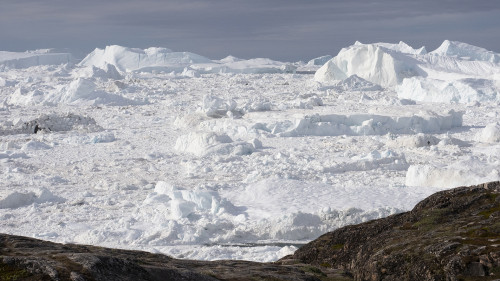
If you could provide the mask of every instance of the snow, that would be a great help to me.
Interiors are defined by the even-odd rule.
[[[251,154],[255,148],[252,144],[244,142],[235,142],[228,136],[223,134],[221,135],[211,132],[192,132],[188,134],[180,136],[177,140],[174,148],[178,151],[190,153],[200,157],[210,154],[219,154],[242,155]]]
[[[500,179],[500,153],[499,66],[495,53],[463,43],[447,41],[438,50],[427,53],[425,48],[415,49],[404,43],[357,44],[344,48],[335,58],[319,57],[308,62],[280,62],[263,58],[243,59],[230,56],[220,60],[213,60],[187,52],[177,52],[164,48],[137,49],[118,46],[97,49],[78,64],[48,59],[58,51],[50,50],[3,55],[0,74],[0,226],[3,232],[65,243],[80,243],[165,253],[180,258],[214,260],[219,259],[276,260],[327,231],[408,210],[425,197],[443,189]],[[45,63],[15,64],[13,58],[29,58],[46,56]]]
[[[349,91],[381,91],[382,87],[379,85],[370,82],[354,74],[342,80],[335,84],[333,88],[334,89],[338,92]]]
[[[466,186],[478,184],[483,182],[496,181],[500,177],[500,173],[498,169],[500,162],[496,161],[495,163],[485,163],[473,158],[463,159],[450,165],[441,166],[429,165],[413,165],[408,168],[405,184],[408,186],[428,186],[444,188],[451,188],[459,186]]]
[[[15,191],[10,193],[0,200],[0,209],[14,209],[19,208],[30,205],[34,203],[40,204],[48,202],[63,203],[65,200],[62,198],[56,196],[51,192],[47,189],[43,188],[40,188],[34,191],[23,193]]]
[[[488,124],[485,128],[478,132],[476,136],[476,140],[480,142],[491,143],[493,143],[500,142],[500,124],[498,123],[490,123],[492,124]]]

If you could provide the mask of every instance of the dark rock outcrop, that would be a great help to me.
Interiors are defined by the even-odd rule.
[[[0,280],[185,280],[448,280],[500,280],[500,181],[471,187],[462,187],[437,193],[418,203],[412,211],[357,225],[348,226],[326,234],[299,249],[294,255],[288,256],[275,263],[258,263],[242,261],[217,261],[211,262],[174,259],[168,256],[138,251],[121,250],[90,246],[53,243],[24,237],[0,234]]]
[[[82,245],[60,244],[24,237],[0,234],[0,280],[72,280],[76,281],[91,280],[101,280],[105,281],[120,280],[138,281],[143,280],[198,280],[203,281],[226,280],[319,280],[298,267],[241,261],[217,261],[211,262],[174,259],[164,255],[145,252],[114,249]]]
[[[469,187],[461,187],[436,193],[417,204],[412,211],[357,225],[348,226],[326,234],[297,250],[295,254],[281,259],[282,264],[291,260],[327,268],[339,268],[351,274],[355,280],[500,280],[500,181]]]

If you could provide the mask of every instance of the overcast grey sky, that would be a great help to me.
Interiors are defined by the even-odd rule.
[[[288,61],[306,60],[325,54],[335,55],[343,47],[353,44],[356,40],[366,43],[403,41],[415,47],[425,45],[428,51],[437,48],[444,39],[462,41],[500,53],[500,0],[378,0],[374,1],[364,0],[339,1],[335,0],[141,0],[0,0],[0,50],[17,51],[41,48],[69,48],[86,52],[112,44],[143,48],[153,46],[167,47],[176,51],[189,51],[215,59],[231,55],[243,58],[264,57]]]

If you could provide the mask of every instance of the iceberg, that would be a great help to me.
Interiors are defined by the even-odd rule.
[[[383,44],[364,44],[357,42],[356,44],[341,50],[338,55],[329,61],[316,72],[314,77],[317,82],[332,82],[345,79],[350,76],[355,75],[366,80],[384,87],[391,87],[399,84],[406,78],[425,74],[420,68],[416,59],[402,52],[397,48],[393,46],[388,47]]]
[[[0,70],[9,69],[19,69],[26,68],[34,66],[47,65],[51,65],[70,64],[74,62],[73,56],[69,53],[61,53],[54,49],[42,49],[38,50],[22,52],[16,52],[0,51]]]

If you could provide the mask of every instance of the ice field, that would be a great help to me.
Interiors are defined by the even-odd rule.
[[[45,49],[20,53],[0,51],[0,230],[4,233],[22,235],[63,243],[79,243],[163,253],[180,258],[211,260],[219,259],[276,260],[322,234],[348,224],[358,223],[411,209],[418,201],[439,190],[500,179],[500,54],[464,43],[445,40],[438,49],[427,53],[425,47],[416,49],[404,43],[354,44],[343,49],[335,56],[326,55],[306,62],[281,62],[263,58],[243,59],[231,57],[215,60],[191,53],[161,48],[138,49],[116,46],[97,49],[81,60],[58,50]]]

